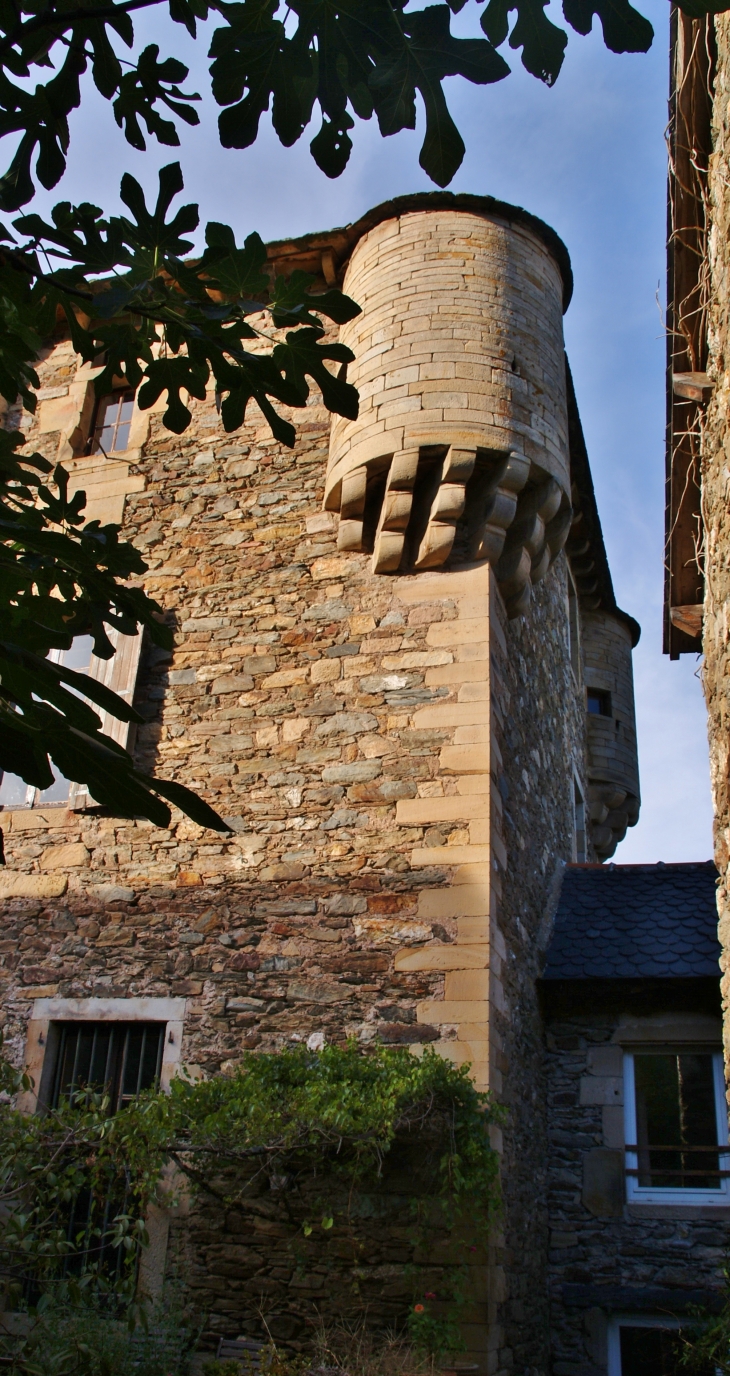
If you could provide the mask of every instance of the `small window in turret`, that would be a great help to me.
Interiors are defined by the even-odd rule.
[[[611,718],[612,714],[611,694],[603,690],[592,688],[587,688],[587,710],[589,715],[597,715]]]

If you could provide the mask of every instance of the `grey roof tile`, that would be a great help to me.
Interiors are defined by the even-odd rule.
[[[717,872],[712,861],[701,863],[638,865],[570,865],[566,867],[543,977],[547,980],[696,977],[719,976],[719,954],[715,892]]]

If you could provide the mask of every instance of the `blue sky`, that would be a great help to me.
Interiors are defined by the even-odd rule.
[[[606,51],[597,32],[583,39],[571,32],[563,73],[551,90],[525,73],[517,55],[504,48],[513,75],[495,86],[477,89],[455,78],[446,83],[450,107],[467,145],[466,158],[450,189],[492,195],[525,207],[555,227],[569,248],[575,275],[575,293],[564,324],[618,601],[643,625],[642,639],[634,657],[643,802],[641,819],[615,854],[618,862],[698,860],[711,856],[711,817],[704,704],[694,656],[672,663],[661,654],[663,503],[664,356],[663,317],[669,4],[664,0],[637,1],[657,31],[650,54],[616,56]],[[33,208],[43,209],[57,199],[92,200],[109,211],[117,210],[119,177],[128,168],[152,193],[158,167],[180,155],[189,199],[200,201],[202,218],[227,221],[241,235],[256,228],[264,238],[285,237],[348,222],[387,197],[432,187],[417,164],[422,128],[382,141],[373,121],[354,130],[355,149],[346,173],[334,183],[318,171],[308,152],[309,132],[291,150],[281,149],[265,116],[257,145],[246,151],[221,150],[216,137],[216,111],[209,97],[201,103],[201,127],[183,133],[181,150],[166,150],[151,142],[145,155],[127,147],[108,107],[91,88],[72,121],[72,148],[67,175],[51,195],[40,196]],[[141,12],[134,20],[140,37],[182,57],[192,68],[186,88],[205,91],[205,41],[195,46],[180,29]],[[462,34],[475,30],[472,3],[456,23]]]

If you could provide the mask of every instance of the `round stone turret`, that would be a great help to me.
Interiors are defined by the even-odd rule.
[[[571,518],[567,408],[562,309],[571,284],[566,252],[553,232],[515,208],[500,205],[499,212],[482,210],[479,198],[459,198],[447,209],[427,196],[407,199],[418,208],[378,220],[354,243],[344,281],[345,290],[361,304],[364,313],[342,328],[340,338],[356,353],[347,375],[361,393],[358,420],[333,419],[325,505],[341,513],[340,549],[372,550],[375,572],[392,573],[488,561],[493,564],[510,614],[525,610],[532,583],[543,577],[567,536]]]

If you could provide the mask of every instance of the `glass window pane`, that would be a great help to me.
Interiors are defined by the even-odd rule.
[[[679,1345],[676,1332],[664,1329],[631,1326],[620,1328],[621,1376],[680,1376],[686,1369],[681,1366]]]
[[[89,448],[91,453],[101,452],[108,453],[123,451],[128,447],[129,431],[134,405],[134,393],[131,389],[110,394],[102,399],[98,403],[94,430]]]
[[[67,667],[78,672],[88,672],[93,650],[93,636],[87,635],[75,637],[70,649],[62,653],[61,662]]]
[[[119,423],[117,427],[114,446],[114,451],[125,451],[128,447],[129,434],[130,426],[130,422]]]
[[[2,775],[0,783],[0,804],[4,808],[16,808],[28,806],[28,785],[16,775],[6,773]]]
[[[59,805],[68,802],[70,783],[62,774],[54,772],[54,783],[37,796],[35,789],[31,795],[25,782],[17,776],[9,774],[2,775],[0,783],[0,805],[5,808],[29,806],[28,798],[35,799],[35,806],[48,805]],[[93,650],[93,636],[80,636],[75,638],[70,648],[59,655],[57,661],[77,672],[88,672]]]
[[[712,1056],[708,1053],[676,1053],[636,1055],[634,1059],[635,1077],[639,1185],[643,1187],[682,1189],[710,1189],[719,1187],[719,1158],[716,1150],[717,1134]]]
[[[114,446],[116,413],[118,408],[116,398],[112,397],[102,398],[98,405],[96,421],[90,449],[92,453],[99,452],[111,452]]]
[[[54,783],[47,789],[39,793],[35,805],[40,806],[52,804],[59,805],[68,801],[70,786],[70,782],[59,772],[54,778]]]

